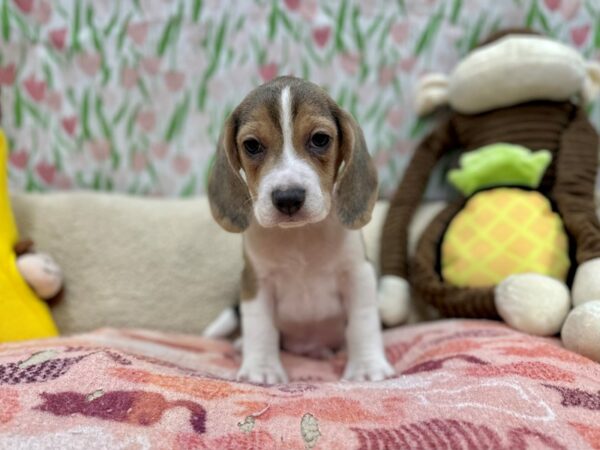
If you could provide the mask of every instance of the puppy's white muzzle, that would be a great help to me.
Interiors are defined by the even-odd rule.
[[[320,185],[318,175],[310,165],[298,158],[291,160],[284,161],[278,166],[272,169],[261,181],[259,188],[258,197],[254,205],[254,212],[259,224],[264,227],[295,227],[323,220],[329,213],[331,201],[329,194],[323,192]]]

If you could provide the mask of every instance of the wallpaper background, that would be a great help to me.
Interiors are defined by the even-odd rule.
[[[395,0],[336,1],[296,0],[123,0],[0,0],[0,84],[4,126],[11,142],[10,179],[13,190],[98,189],[148,195],[185,196],[203,192],[208,168],[223,119],[251,88],[277,75],[292,74],[305,77],[328,88],[334,98],[360,121],[380,173],[383,195],[389,195],[399,180],[415,142],[431,125],[415,118],[411,99],[417,78],[426,71],[446,71],[482,37],[498,27],[530,25],[578,48],[586,57],[600,59],[600,0]],[[600,129],[600,105],[592,106],[592,121]]]

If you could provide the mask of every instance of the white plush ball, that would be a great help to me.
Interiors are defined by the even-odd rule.
[[[562,340],[565,347],[570,350],[596,361],[600,362],[600,300],[585,303],[575,308],[568,316],[562,329]]]
[[[498,313],[505,322],[517,330],[536,335],[545,336],[553,335],[558,333],[571,307],[569,290],[565,284],[555,279],[543,275],[530,273],[510,276],[498,285],[495,292],[495,302]]]
[[[574,306],[578,306],[588,301],[595,300],[600,300],[600,258],[595,258],[580,265],[577,270],[574,281],[572,291],[572,297]]]
[[[28,253],[17,258],[17,266],[21,275],[41,299],[49,299],[58,293],[62,285],[63,279],[62,271],[53,258],[46,254],[42,253]]]
[[[379,300],[379,310],[381,319],[386,326],[395,326],[405,321],[409,315],[410,309],[410,288],[407,281],[400,277],[389,275],[382,277],[378,294]]]

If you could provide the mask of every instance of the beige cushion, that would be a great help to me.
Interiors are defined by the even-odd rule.
[[[223,231],[212,219],[206,199],[184,200],[154,199],[95,193],[59,193],[55,194],[21,194],[13,196],[13,207],[22,238],[33,238],[38,250],[52,253],[64,270],[67,288],[64,299],[52,311],[63,335],[106,326],[121,327],[140,327],[198,334],[222,309],[236,302],[242,265],[241,236]],[[377,202],[372,220],[363,230],[369,258],[378,265],[380,231],[387,212],[387,202]],[[409,251],[414,252],[415,243],[424,228],[445,205],[441,202],[423,205],[414,218],[409,237]],[[432,310],[415,300],[410,322],[432,319],[437,317]]]
[[[180,200],[131,197],[107,194],[83,193],[22,194],[13,195],[13,207],[22,238],[33,238],[37,249],[51,253],[65,271],[66,291],[63,300],[52,309],[61,333],[66,334],[90,330],[103,326],[126,327],[142,327],[192,333],[198,333],[222,310],[236,301],[242,264],[241,236],[223,231],[212,219],[206,199]],[[388,207],[384,201],[376,205],[372,221],[364,230],[369,258],[378,262],[379,233]]]
[[[68,193],[62,194],[14,195],[13,206],[22,238],[33,238],[37,249],[52,254],[64,270],[67,288],[65,297],[52,311],[62,333],[73,333],[105,326],[126,327],[147,327],[164,330],[197,333],[225,307],[235,301],[241,267],[241,237],[224,231],[214,223],[205,200],[161,200],[92,193]]]

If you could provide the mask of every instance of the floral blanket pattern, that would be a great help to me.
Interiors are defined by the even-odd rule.
[[[103,330],[78,336],[3,345],[0,352],[0,449],[62,448],[159,449],[290,449],[294,448],[355,449],[467,449],[600,448],[600,365],[561,348],[557,341],[526,336],[499,324],[481,321],[443,321],[386,331],[386,351],[400,376],[381,383],[346,383],[337,381],[345,362],[342,354],[328,361],[317,361],[286,354],[282,358],[292,381],[287,385],[261,386],[232,382],[240,358],[230,343],[138,330]]]
[[[565,42],[592,59],[600,58],[600,6],[596,0],[397,0],[339,0],[323,2],[316,0],[146,0],[124,1],[102,0],[0,0],[0,86],[3,124],[12,142],[11,179],[13,189],[39,190],[81,188],[156,195],[183,196],[202,193],[208,167],[224,118],[251,88],[278,75],[295,74],[322,84],[361,124],[379,170],[384,195],[396,186],[414,145],[428,127],[413,114],[412,101],[417,80],[424,72],[447,71],[483,37],[498,27],[530,26]],[[600,125],[600,102],[592,108],[592,122]]]

